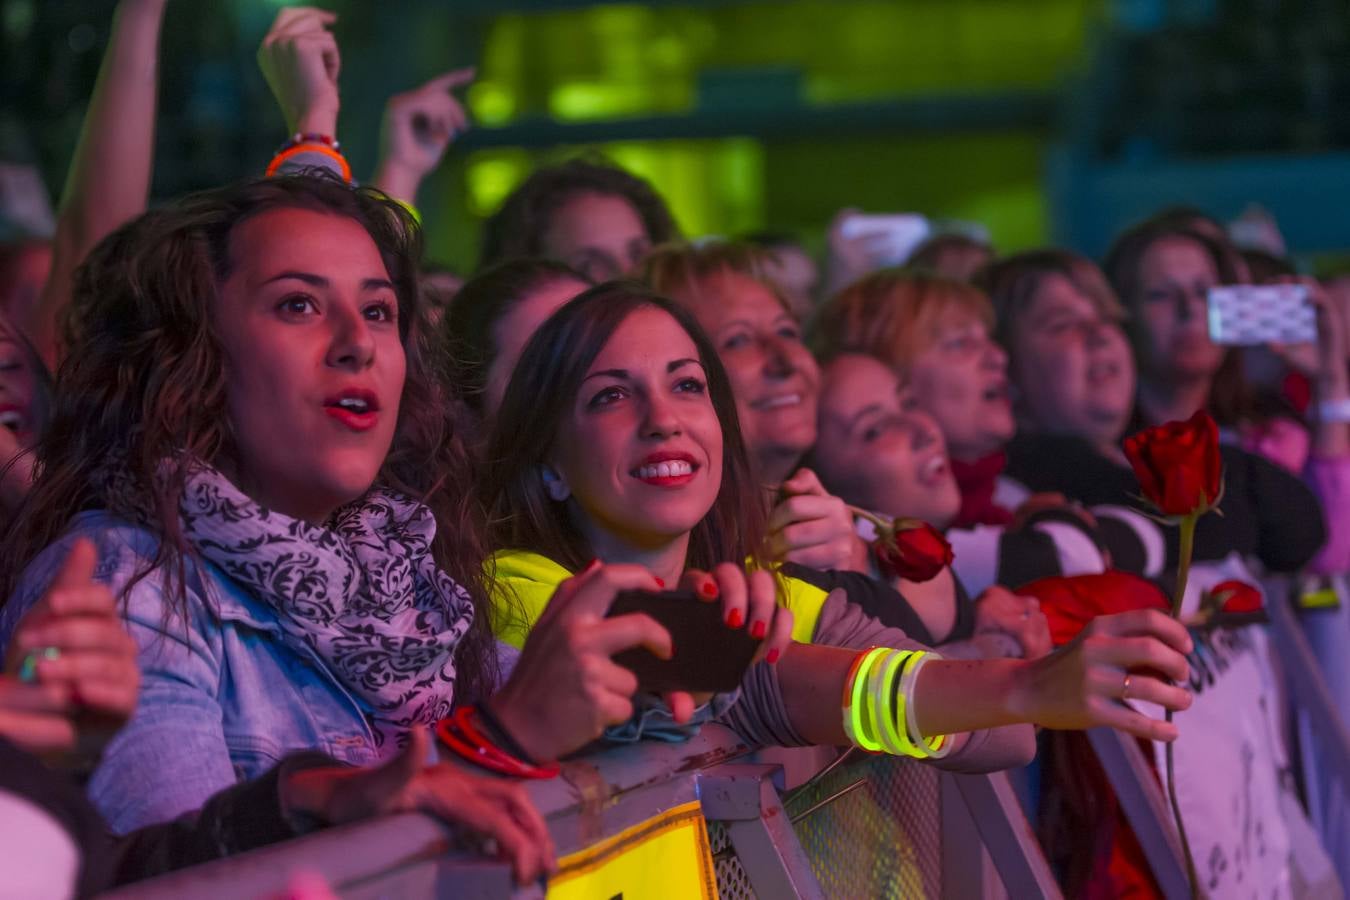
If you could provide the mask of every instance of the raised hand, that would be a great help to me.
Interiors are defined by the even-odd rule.
[[[381,137],[381,155],[373,180],[376,186],[391,196],[414,205],[421,180],[438,166],[452,140],[468,128],[468,119],[465,109],[452,91],[473,81],[475,71],[472,67],[452,71],[436,77],[416,89],[390,97],[385,109]]]
[[[337,42],[330,29],[337,19],[336,13],[312,7],[288,7],[281,9],[258,49],[258,64],[279,105],[291,133],[316,133],[335,137],[340,103],[338,85],[340,58]]]

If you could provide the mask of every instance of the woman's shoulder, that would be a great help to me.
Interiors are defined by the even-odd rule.
[[[539,618],[561,582],[573,574],[566,567],[544,555],[520,549],[508,549],[495,552],[489,559],[486,565],[489,590],[495,607],[494,628],[497,637],[508,645],[518,648],[522,647],[530,631]]]

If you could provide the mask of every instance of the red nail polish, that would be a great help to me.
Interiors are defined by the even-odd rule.
[[[739,628],[743,622],[743,613],[740,609],[735,609],[726,615],[725,621],[728,627],[735,628]]]
[[[710,599],[714,599],[719,596],[719,589],[715,582],[710,581],[703,584],[699,590],[703,596]]]
[[[658,577],[654,578],[659,588],[664,588],[665,584],[664,580]]]
[[[757,640],[763,639],[767,632],[767,623],[761,620],[754,623],[751,630],[751,637]]]
[[[781,652],[776,648],[770,650],[766,656],[766,660],[769,664],[773,664],[777,662]]]
[[[600,567],[601,561],[597,558],[593,558],[585,567],[582,572],[583,575],[591,572]]]

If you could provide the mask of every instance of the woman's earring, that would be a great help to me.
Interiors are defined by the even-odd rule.
[[[552,500],[559,502],[566,500],[570,495],[570,489],[560,476],[550,468],[546,466],[541,469],[542,478],[547,492]]]

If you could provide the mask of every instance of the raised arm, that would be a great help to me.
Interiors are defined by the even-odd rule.
[[[382,127],[380,159],[372,180],[376,187],[398,200],[415,207],[419,187],[424,178],[437,167],[453,139],[468,127],[467,113],[451,91],[472,82],[474,70],[468,67],[440,75],[416,89],[391,97],[386,106]]]
[[[101,65],[62,196],[55,234],[51,275],[24,328],[49,368],[59,361],[57,323],[72,291],[73,273],[91,248],[110,232],[145,209],[149,191],[153,153],[159,39],[166,0],[121,0],[115,11],[110,41]]]

